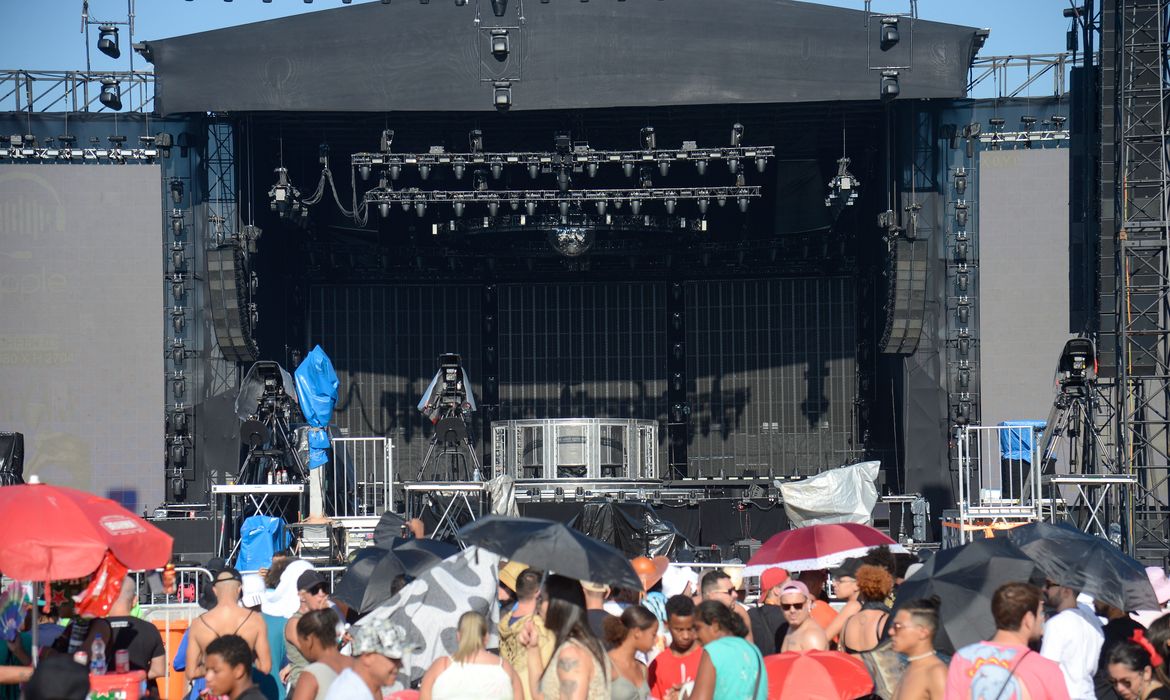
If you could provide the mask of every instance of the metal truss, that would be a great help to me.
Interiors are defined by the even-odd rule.
[[[517,210],[524,207],[529,215],[534,214],[537,207],[555,204],[561,207],[563,214],[568,214],[570,206],[593,204],[603,215],[608,205],[618,209],[622,204],[628,204],[632,213],[639,215],[643,201],[657,201],[665,203],[668,214],[674,214],[673,208],[680,200],[697,202],[699,213],[703,215],[711,202],[723,207],[730,198],[737,202],[741,210],[745,210],[750,199],[761,197],[761,188],[757,186],[736,186],[730,187],[615,189],[577,190],[505,190],[493,191],[393,190],[377,188],[367,191],[363,200],[369,204],[378,205],[383,216],[388,216],[390,204],[399,204],[407,211],[414,206],[419,216],[425,215],[427,205],[451,205],[456,215],[462,215],[465,205],[483,205],[493,216],[503,202]]]
[[[1018,97],[1029,93],[1032,86],[1050,86],[1052,96],[1063,96],[1068,92],[1067,77],[1069,70],[1076,62],[1074,54],[1067,53],[977,57],[970,66],[967,93],[972,94],[977,88],[991,84],[994,91],[993,97],[1001,99]]]
[[[122,163],[134,161],[146,163],[151,163],[160,157],[160,149],[153,146],[137,148],[107,147],[93,146],[83,148],[71,147],[41,147],[20,145],[22,146],[0,147],[0,160],[7,160],[17,163],[58,162],[83,162]],[[140,138],[144,143],[148,141],[153,143],[155,137],[145,136]]]
[[[1117,295],[1119,334],[1116,416],[1118,428],[1118,463],[1138,480],[1133,515],[1135,551],[1140,557],[1165,559],[1170,541],[1170,366],[1170,218],[1167,213],[1170,176],[1166,169],[1167,89],[1166,73],[1168,0],[1116,0],[1116,92],[1119,135],[1117,192],[1118,222],[1116,261],[1121,293]]]
[[[155,77],[153,73],[142,71],[48,71],[0,70],[0,110],[20,112],[113,112],[99,101],[103,80],[114,80],[123,99],[122,113],[154,113]]]

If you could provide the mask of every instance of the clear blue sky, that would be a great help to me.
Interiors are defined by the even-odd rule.
[[[918,0],[919,18],[991,29],[991,36],[981,55],[1057,53],[1063,51],[1069,22],[1061,16],[1062,10],[1070,5],[1070,0]],[[85,69],[85,45],[81,28],[81,0],[0,0],[3,7],[4,40],[0,42],[0,69],[55,70]],[[269,4],[256,0],[136,0],[136,40],[164,38],[306,12],[342,7],[340,0],[317,0],[310,5],[302,0],[275,0]],[[126,17],[127,0],[90,0],[90,13],[92,18],[118,20]],[[127,50],[117,62],[91,49],[94,70],[128,69]],[[910,0],[874,0],[873,9],[882,12],[906,12]],[[456,8],[452,0],[432,0],[433,11],[470,12],[472,7]],[[822,0],[823,4],[863,10],[864,0]],[[709,0],[714,8],[723,0]],[[136,56],[135,68],[143,67]],[[552,0],[556,2],[574,2],[578,0]],[[353,0],[355,4],[372,0]],[[613,3],[617,0],[592,0]]]

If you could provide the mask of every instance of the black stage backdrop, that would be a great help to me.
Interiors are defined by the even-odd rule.
[[[482,346],[482,285],[317,286],[310,291],[308,347],[319,343],[331,356],[341,381],[336,423],[354,436],[383,435],[393,438],[398,474],[412,477],[430,440],[431,425],[414,409],[443,352],[460,352],[478,394],[488,377],[498,377],[500,418],[613,417],[659,420],[661,444],[665,439],[668,345],[666,341],[666,283],[655,282],[498,285],[498,356],[494,369],[484,366],[492,361]],[[846,277],[685,282],[687,399],[690,406],[689,461],[690,475],[803,475],[845,463],[855,456],[856,309],[854,282]]]

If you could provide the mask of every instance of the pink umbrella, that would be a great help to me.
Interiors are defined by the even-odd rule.
[[[848,558],[862,556],[871,548],[886,544],[894,553],[907,551],[885,534],[869,526],[853,523],[813,525],[782,532],[768,539],[745,566],[744,575],[758,575],[768,568],[779,567],[791,571],[802,571],[833,568]]]

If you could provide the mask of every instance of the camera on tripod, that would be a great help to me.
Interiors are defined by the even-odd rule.
[[[1062,391],[1067,394],[1084,394],[1087,383],[1095,379],[1096,371],[1096,362],[1095,349],[1092,341],[1086,338],[1073,338],[1066,343],[1063,349],[1058,363],[1059,381]]]
[[[455,353],[444,353],[439,356],[439,368],[418,405],[418,410],[429,418],[432,423],[438,423],[442,418],[453,415],[470,413],[476,410],[474,395],[465,371],[462,366],[460,355]]]

